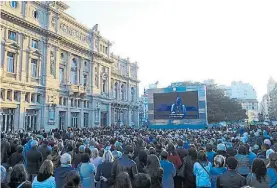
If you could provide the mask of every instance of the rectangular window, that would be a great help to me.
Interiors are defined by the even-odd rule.
[[[95,112],[95,122],[99,122],[99,110],[98,110],[96,111]]]
[[[63,98],[63,105],[66,106],[67,104],[67,98]]]
[[[108,47],[105,47],[105,54],[108,54]]]
[[[12,101],[12,90],[8,90],[7,93],[7,99],[11,101]]]
[[[32,103],[36,103],[36,98],[35,94],[32,94],[31,97],[31,101]]]
[[[88,127],[88,113],[84,113],[84,127]]]
[[[33,39],[32,40],[32,48],[38,49],[38,41]]]
[[[77,98],[74,102],[74,107],[77,107],[79,105],[77,104],[78,102]]]
[[[15,69],[15,64],[14,60],[15,54],[10,52],[8,52],[7,56],[8,60],[7,58],[8,64],[7,71],[11,73],[14,73],[15,72],[14,67]]]
[[[62,105],[63,98],[61,97],[59,97],[59,105]]]
[[[30,102],[30,94],[31,93],[27,92],[25,94],[25,102],[29,102],[28,103]]]
[[[35,78],[39,77],[38,76],[37,71],[38,73],[37,68],[37,60],[33,59],[31,61],[31,76]]]
[[[87,86],[87,75],[83,75],[83,85],[86,86]]]
[[[71,102],[71,107],[75,106],[74,105],[74,99],[72,97]]]
[[[18,102],[20,101],[19,96],[20,92],[18,91],[14,91],[14,100]]]
[[[63,68],[59,68],[59,81],[61,85],[64,81],[64,69]]]
[[[41,99],[41,94],[37,94],[37,103],[40,103]]]
[[[8,38],[11,40],[16,41],[16,33],[12,31],[8,31]]]
[[[81,100],[77,100],[78,107],[80,108],[81,106]]]
[[[1,96],[0,94],[1,100],[5,100],[5,90],[3,89],[1,89]]]

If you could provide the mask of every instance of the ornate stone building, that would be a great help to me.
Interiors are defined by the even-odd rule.
[[[110,53],[111,43],[100,35],[97,25],[90,29],[79,23],[64,11],[69,8],[64,2],[48,2],[4,1],[1,5],[1,64],[0,75],[1,79],[0,118],[1,130],[5,131],[17,129],[34,130],[73,127],[109,126],[116,123],[121,124],[136,125],[138,121],[138,94],[137,63],[132,63],[127,59],[123,59]]]

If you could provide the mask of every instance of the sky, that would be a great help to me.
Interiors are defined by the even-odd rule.
[[[91,29],[97,23],[101,35],[113,42],[112,51],[123,58],[129,57],[132,62],[138,62],[139,67],[140,93],[148,85],[159,81],[159,87],[165,87],[174,82],[191,80],[196,81],[202,81],[206,79],[213,79],[219,84],[229,85],[233,81],[241,81],[251,83],[256,90],[259,100],[266,92],[266,85],[270,76],[277,80],[277,0],[264,1],[250,0],[234,0],[230,1],[218,0],[192,0],[188,1],[182,0],[134,0],[122,1],[112,0],[110,1],[65,1],[70,7],[66,12]]]

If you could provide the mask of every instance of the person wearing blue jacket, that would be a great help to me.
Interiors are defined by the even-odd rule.
[[[57,188],[63,187],[64,185],[64,181],[68,173],[69,172],[74,170],[74,169],[71,165],[71,155],[67,153],[65,153],[61,156],[60,160],[61,164],[61,166],[55,169],[54,174],[56,184]]]
[[[199,151],[198,154],[198,162],[195,163],[193,168],[193,172],[196,177],[196,186],[197,188],[204,187],[210,188],[211,186],[210,175],[212,167],[212,164],[207,160],[206,153],[203,151]]]
[[[175,166],[171,162],[167,160],[168,154],[166,151],[162,151],[160,155],[161,155],[161,157],[160,164],[162,169],[163,167],[164,174],[163,172],[162,184],[163,188],[174,188],[174,181],[173,177],[176,175],[176,171]]]
[[[267,169],[267,175],[269,178],[269,184],[270,188],[277,188],[277,153],[271,153],[269,156],[269,163]]]
[[[223,174],[227,171],[227,168],[225,166],[225,157],[221,155],[217,155],[214,159],[214,165],[215,165],[211,170],[211,188],[215,188],[217,187],[216,183],[217,181],[217,177],[218,177]]]
[[[34,140],[30,137],[29,136],[28,141],[25,145],[22,153],[24,159],[24,163],[25,169],[27,166],[27,155],[28,151],[30,151],[32,147],[31,146],[31,142]]]

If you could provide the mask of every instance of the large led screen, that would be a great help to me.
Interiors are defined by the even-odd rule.
[[[198,114],[198,92],[196,91],[190,91],[186,92],[181,92],[159,93],[154,93],[153,99],[154,101],[154,119],[197,119],[199,118]]]

